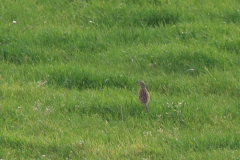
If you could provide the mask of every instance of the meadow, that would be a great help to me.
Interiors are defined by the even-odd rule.
[[[236,0],[123,0],[116,1],[112,0],[20,0],[0,0],[0,7],[0,156],[0,160],[15,159],[125,159],[142,160],[165,159],[240,159],[240,106],[239,102],[240,94],[240,2]],[[148,113],[138,99],[139,81],[144,81],[151,96]]]

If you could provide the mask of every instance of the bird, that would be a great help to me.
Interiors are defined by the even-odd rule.
[[[144,104],[146,108],[147,113],[149,111],[148,106],[149,105],[147,105],[150,99],[150,95],[148,91],[147,90],[145,83],[142,81],[141,82],[137,82],[139,83],[141,87],[139,91],[139,94],[138,94],[140,102]]]

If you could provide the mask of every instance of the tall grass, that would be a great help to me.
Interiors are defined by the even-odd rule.
[[[239,52],[239,2],[235,0],[189,1],[169,0],[165,1],[157,0],[136,0],[106,1],[93,0],[79,1],[75,0],[49,1],[31,1],[27,0],[17,1],[1,0],[0,5],[0,112],[0,159],[149,159],[238,159],[240,155],[239,150],[240,146],[239,125],[240,120],[239,103],[240,84],[239,79],[240,63]],[[136,82],[144,80],[151,95],[149,106],[150,110],[147,114],[137,97],[139,87]]]

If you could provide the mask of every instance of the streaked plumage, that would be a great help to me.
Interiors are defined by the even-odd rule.
[[[141,81],[140,83],[139,81],[139,83],[141,87],[139,91],[139,98],[140,102],[144,104],[148,113],[149,110],[148,107],[148,105],[147,105],[150,99],[150,96],[148,91],[147,90],[145,83]]]

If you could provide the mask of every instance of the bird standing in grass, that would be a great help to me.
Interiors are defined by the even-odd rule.
[[[144,104],[146,108],[147,113],[149,111],[148,106],[149,105],[147,105],[150,99],[150,96],[148,91],[147,91],[145,83],[141,81],[142,82],[137,82],[139,83],[141,87],[139,91],[139,98],[140,102]]]

